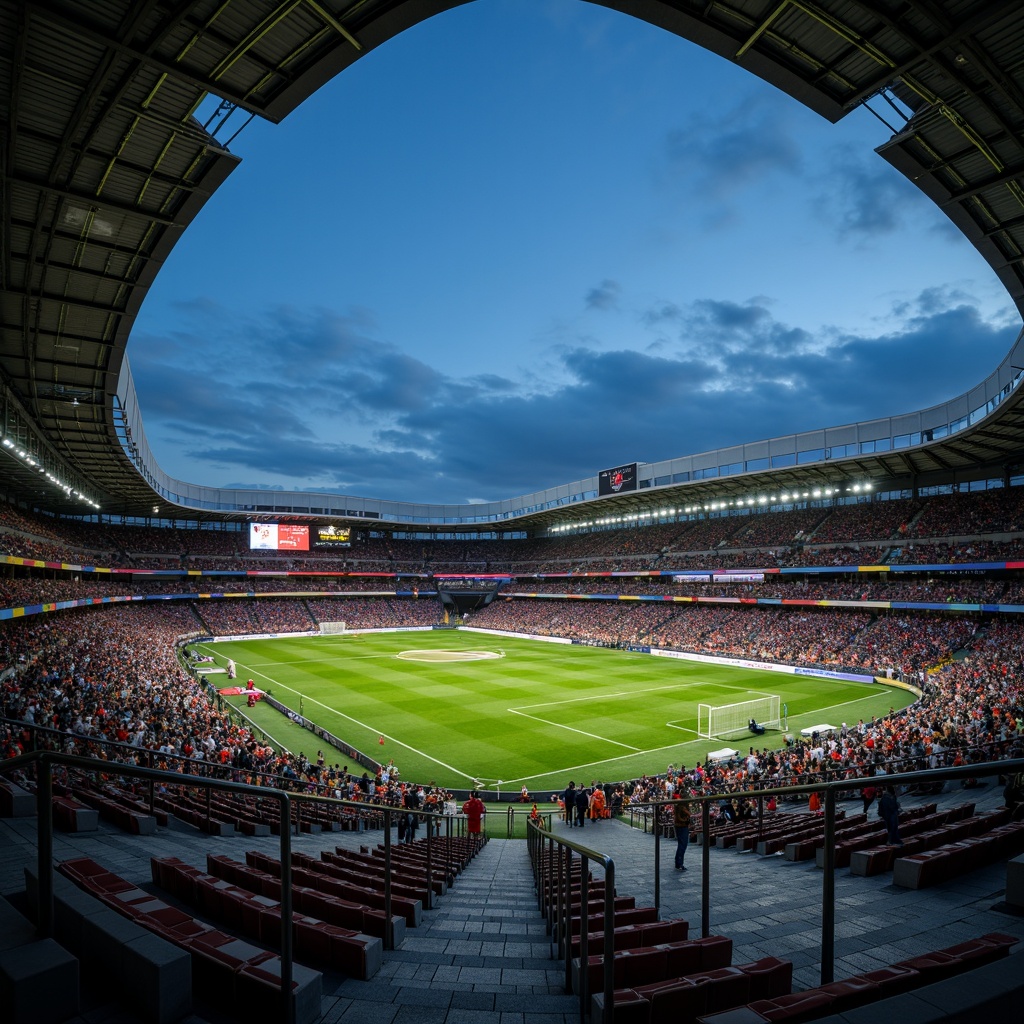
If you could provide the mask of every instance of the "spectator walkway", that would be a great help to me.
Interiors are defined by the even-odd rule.
[[[386,954],[380,972],[368,982],[325,973],[322,1021],[378,1024],[577,1024],[578,1003],[564,992],[562,966],[551,957],[549,938],[539,915],[525,842],[492,839],[433,910],[424,912],[422,926],[410,930],[401,948]],[[915,891],[893,888],[890,874],[857,878],[844,869],[836,873],[836,979],[841,978],[995,930],[1024,937],[1024,919],[1004,907],[1005,867],[996,864],[934,888]],[[711,931],[734,939],[734,964],[773,955],[794,961],[794,988],[812,988],[820,982],[820,909],[822,874],[812,864],[715,849],[710,850],[712,890]],[[55,834],[55,858],[89,856],[137,884],[150,886],[149,857],[171,855],[201,866],[208,851],[242,860],[247,848],[278,854],[276,838],[210,838],[175,826],[148,837],[129,836],[102,825],[97,833]],[[638,905],[653,903],[653,837],[610,820],[572,831],[556,821],[555,830],[614,856],[619,893],[635,895]],[[662,841],[661,916],[685,916],[699,935],[702,848],[690,846],[685,874],[672,870],[673,841]],[[35,824],[33,819],[0,819],[0,892],[15,899],[24,886],[22,866],[35,861]],[[293,849],[313,855],[336,846],[377,845],[380,832],[296,836]],[[968,791],[956,787],[938,798],[941,807],[974,800],[981,810],[1002,803],[995,783]],[[79,1022],[132,1021],[121,1006],[85,1004]],[[199,1005],[190,1024],[226,1024],[223,1015]],[[905,797],[905,806],[925,801]]]
[[[892,886],[892,872],[866,877],[852,875],[848,869],[836,870],[835,980],[839,980],[996,930],[1024,938],[1024,917],[1004,907],[1006,863],[981,868],[948,883],[915,891]],[[822,872],[811,862],[787,862],[781,854],[767,858],[730,849],[710,849],[711,896],[710,932],[734,939],[733,964],[749,962],[771,955],[794,962],[794,990],[820,985]],[[619,822],[600,822],[581,831],[556,822],[556,834],[566,835],[614,857],[618,892],[635,896],[638,905],[651,905],[654,899],[654,837]],[[692,934],[700,935],[701,913],[702,847],[691,845],[686,855],[686,873],[673,870],[674,839],[661,840],[661,916],[688,918]],[[939,797],[900,797],[904,808],[935,801],[941,809],[972,801],[980,811],[1002,806],[1002,788],[993,780],[969,791],[951,783]],[[839,803],[850,815],[861,810],[859,799]]]

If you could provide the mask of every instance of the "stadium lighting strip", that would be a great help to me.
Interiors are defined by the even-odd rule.
[[[549,532],[554,533],[595,526],[611,525],[619,523],[635,523],[642,520],[649,521],[644,525],[652,525],[654,521],[679,514],[691,514],[695,513],[765,505],[778,502],[785,503],[811,498],[832,497],[844,492],[841,487],[817,488],[807,491],[783,492],[777,495],[744,498],[689,505],[678,508],[668,508],[655,511],[632,512],[617,516],[608,516],[593,520],[563,524],[551,527]],[[845,489],[847,493],[869,493],[874,488],[871,483],[853,485]]]
[[[36,469],[42,474],[56,487],[70,497],[72,495],[98,511],[100,506],[87,496],[67,485],[49,472],[28,452],[11,439],[6,437],[2,441],[2,446],[29,466]]]

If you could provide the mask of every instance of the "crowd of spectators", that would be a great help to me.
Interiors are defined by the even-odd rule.
[[[815,608],[797,609],[775,606],[679,604],[668,605],[609,602],[566,602],[538,600],[499,601],[474,615],[473,624],[506,631],[572,638],[615,645],[641,644],[655,647],[768,662],[913,678],[923,669],[939,664],[967,645],[977,628],[979,620],[936,613],[876,614],[866,611]]]
[[[11,668],[0,685],[0,714],[19,723],[62,730],[61,749],[143,764],[152,754],[156,764],[181,771],[184,757],[206,762],[235,780],[293,786],[400,805],[406,783],[386,767],[362,777],[339,764],[273,749],[243,727],[233,723],[202,684],[182,668],[174,653],[174,640],[198,633],[198,623],[188,604],[128,605],[6,622],[0,634],[0,667]],[[611,788],[612,805],[670,795],[675,786],[694,791],[732,793],[755,784],[786,784],[836,778],[858,780],[881,774],[991,759],[1021,748],[1023,727],[1024,623],[996,620],[977,630],[969,619],[907,620],[891,616],[864,625],[867,616],[825,612],[783,619],[782,609],[693,608],[709,615],[687,615],[686,639],[702,636],[713,650],[728,648],[747,656],[827,659],[827,653],[855,624],[869,641],[861,649],[890,644],[898,655],[925,666],[937,658],[946,663],[927,675],[923,700],[903,711],[846,727],[831,735],[789,741],[779,749],[762,748],[731,762],[677,768]],[[625,610],[575,604],[562,609],[557,625],[594,640],[621,632]],[[292,602],[250,602],[264,629],[279,615],[292,615]],[[0,728],[0,754],[11,757],[24,747],[21,725]],[[388,599],[365,599],[368,623],[394,625]],[[525,602],[531,611],[513,625],[542,633],[542,602]],[[667,629],[674,621],[655,623],[659,606],[635,608],[651,628]],[[953,662],[947,655],[955,644],[963,647],[966,655]],[[440,801],[447,795],[430,784],[423,793]],[[519,603],[499,602],[495,610],[520,611]],[[761,611],[754,628],[743,617]],[[104,746],[108,741],[129,745],[115,749]],[[251,626],[244,613],[237,624]]]
[[[407,785],[394,765],[373,765],[369,770],[341,762],[338,750],[317,751],[317,757],[275,749],[243,725],[234,722],[207,687],[183,667],[176,653],[175,641],[195,632],[196,623],[187,608],[162,604],[67,612],[51,620],[6,622],[2,633],[4,662],[17,671],[4,672],[0,688],[0,716],[10,722],[0,723],[0,759],[17,755],[28,747],[27,727],[39,729],[35,743],[123,764],[150,765],[186,775],[206,771],[233,781],[288,788],[401,807]],[[424,789],[422,801],[438,805],[449,795],[431,783]]]
[[[766,578],[761,584],[677,584],[660,577],[529,579],[535,572],[574,572],[1007,561],[1024,556],[1024,515],[1024,487],[978,493],[709,518],[521,541],[420,542],[378,537],[361,540],[343,553],[249,553],[240,530],[162,529],[59,521],[0,504],[0,554],[105,567],[207,568],[234,571],[408,572],[411,576],[156,577],[15,569],[0,580],[0,607],[132,595],[196,594],[196,600],[129,604],[11,620],[0,626],[0,673],[13,668],[0,687],[5,717],[72,731],[67,749],[90,750],[106,739],[162,754],[168,765],[187,753],[248,779],[264,770],[295,785],[321,785],[383,801],[400,801],[403,783],[394,775],[363,780],[319,759],[273,751],[227,718],[198,681],[183,670],[173,655],[173,639],[185,635],[306,632],[326,621],[344,621],[355,629],[437,624],[443,615],[436,597],[393,597],[425,581],[429,571],[520,572],[490,606],[471,614],[472,625],[609,644],[640,644],[705,654],[921,678],[931,669],[925,699],[907,711],[775,751],[763,750],[733,765],[707,765],[627,783],[617,791],[620,802],[682,786],[727,791],[758,781],[794,781],[840,772],[846,777],[968,760],[983,750],[1004,753],[1020,733],[1024,625],[989,617],[846,609],[665,602],[594,602],[533,599],[509,594],[610,594],[815,601],[1024,604],[1024,584],[1010,574],[981,576],[846,574]],[[293,597],[198,599],[210,593],[309,594]],[[21,743],[16,726],[0,734],[7,755]],[[384,592],[390,596],[324,597]]]
[[[0,504],[0,552],[22,557],[79,564],[101,565],[101,554],[111,567],[221,567],[226,560],[243,568],[357,568],[363,571],[457,571],[523,572],[687,567],[695,559],[705,564],[727,558],[767,566],[772,558],[780,564],[813,564],[807,558],[844,559],[847,565],[851,553],[872,555],[863,562],[883,560],[892,546],[901,550],[896,559],[926,547],[929,560],[945,551],[974,546],[976,557],[988,544],[1008,545],[1006,552],[1020,554],[1021,541],[1004,535],[1024,533],[1024,488],[1016,487],[887,501],[866,499],[844,504],[819,503],[783,510],[756,507],[694,514],[674,522],[657,522],[522,540],[423,541],[398,539],[358,529],[351,548],[301,552],[249,552],[246,532],[229,523],[218,529],[124,525],[60,520]],[[870,545],[866,553],[853,545]]]

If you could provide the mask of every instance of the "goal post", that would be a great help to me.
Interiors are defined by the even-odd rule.
[[[320,632],[324,635],[331,635],[344,634],[346,631],[346,621],[322,621],[320,624]]]
[[[698,735],[703,738],[723,738],[732,735],[750,734],[749,723],[752,718],[761,726],[770,729],[778,729],[782,727],[780,711],[781,701],[778,695],[764,697],[720,706],[705,704],[698,704]]]

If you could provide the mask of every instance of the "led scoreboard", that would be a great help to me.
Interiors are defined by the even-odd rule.
[[[313,526],[294,524],[268,523],[251,523],[249,533],[249,546],[251,550],[309,551],[311,539],[315,548],[346,547],[351,546],[351,528],[328,524]]]
[[[272,550],[309,551],[309,527],[304,525],[268,523],[251,523],[249,534],[249,545],[251,550]]]
[[[328,524],[315,527],[315,547],[349,547],[351,543],[351,529],[347,527],[337,526],[333,524]]]
[[[601,471],[598,476],[599,487],[598,489],[599,497],[637,490],[637,475],[638,463],[634,462],[629,464]]]

